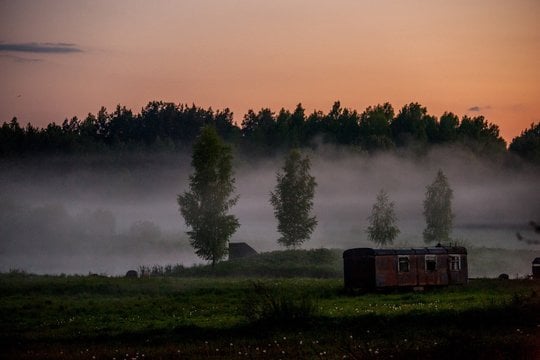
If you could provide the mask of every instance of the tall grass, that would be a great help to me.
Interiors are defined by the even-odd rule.
[[[139,273],[146,276],[205,277],[237,277],[292,278],[302,277],[325,278],[341,278],[343,274],[342,250],[320,248],[322,249],[273,251],[256,255],[217,263],[213,269],[210,265],[197,265],[190,267],[185,267],[181,264],[164,266],[158,265],[139,267]]]
[[[269,286],[259,281],[252,283],[252,288],[245,297],[242,304],[242,311],[244,316],[251,322],[263,323],[268,325],[293,324],[309,320],[318,314],[318,308],[315,300],[293,291],[286,291],[283,287]]]

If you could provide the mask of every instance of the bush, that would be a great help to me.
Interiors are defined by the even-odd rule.
[[[297,294],[291,293],[291,291],[285,291],[281,288],[273,288],[266,286],[260,282],[253,282],[253,291],[248,293],[244,299],[242,308],[244,316],[251,322],[261,322],[267,324],[292,324],[306,321],[316,316],[318,308],[316,304],[311,298]]]
[[[296,278],[300,277],[317,278],[339,278],[343,277],[342,250],[332,249],[314,249],[310,250],[296,250],[274,251],[217,263],[213,269],[210,265],[196,265],[189,267],[185,267],[180,264],[163,266],[158,265],[150,266],[139,266],[139,272],[147,276],[206,277],[253,277],[276,278]]]

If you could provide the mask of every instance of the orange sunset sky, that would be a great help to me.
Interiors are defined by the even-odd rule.
[[[234,111],[236,121],[240,123],[247,110],[269,107],[276,111],[283,107],[291,109],[301,102],[308,113],[316,109],[327,112],[335,100],[361,112],[368,106],[388,101],[397,109],[413,100],[427,107],[430,114],[440,116],[446,110],[460,115],[482,115],[500,127],[502,136],[509,141],[532,123],[540,120],[540,0],[400,0],[392,1],[332,0],[200,0],[156,1],[0,0],[0,123],[17,116],[22,124],[29,122],[41,126],[73,116],[84,118],[89,112],[96,113],[102,105],[111,110],[119,103],[137,112],[150,100],[160,100],[221,109],[227,107]]]

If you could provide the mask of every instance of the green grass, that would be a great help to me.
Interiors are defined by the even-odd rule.
[[[147,358],[247,358],[294,358],[388,358],[392,355],[401,358],[421,356],[427,358],[537,358],[540,353],[540,283],[529,280],[473,280],[469,285],[436,289],[419,293],[411,292],[374,293],[354,296],[344,293],[342,279],[291,278],[287,279],[253,278],[189,278],[157,277],[138,279],[96,277],[64,277],[2,274],[0,278],[0,349],[5,358],[142,358],[142,353]]]
[[[332,278],[341,279],[343,275],[343,261],[342,256],[343,250],[337,249],[322,249],[308,250],[292,250],[265,252],[254,256],[226,261],[218,262],[213,270],[210,265],[202,265],[187,267],[180,265],[157,266],[143,266],[146,273],[162,276],[193,277],[258,277],[273,278],[277,277],[286,278],[308,277],[321,278]],[[491,277],[495,278],[502,273],[508,274],[511,278],[522,277],[531,272],[531,263],[534,258],[540,256],[540,251],[532,249],[526,250],[516,250],[474,247],[468,247],[469,277]]]
[[[139,269],[140,274],[144,270],[146,274],[183,277],[239,277],[294,278],[303,277],[326,278],[343,278],[343,269],[342,250],[321,248],[310,250],[292,250],[265,252],[256,255],[217,263],[214,269],[209,265],[199,265],[185,268],[181,265],[171,266],[144,266]]]

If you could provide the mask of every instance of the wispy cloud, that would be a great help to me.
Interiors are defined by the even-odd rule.
[[[35,53],[51,53],[62,54],[82,52],[83,50],[75,44],[71,43],[40,43],[33,42],[29,43],[0,43],[0,52],[12,52]]]
[[[26,58],[8,54],[0,54],[0,58],[3,58],[14,61],[14,62],[25,63],[29,63],[42,62],[43,60],[44,59],[34,58]]]
[[[487,105],[488,106],[473,106],[467,109],[467,111],[472,112],[478,112],[491,109],[491,106]]]

